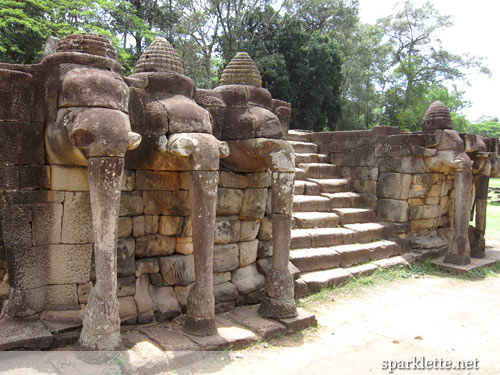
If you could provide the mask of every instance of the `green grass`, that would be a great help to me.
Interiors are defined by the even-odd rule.
[[[495,276],[500,276],[500,263],[487,267],[477,269],[464,274],[458,275],[450,271],[443,270],[434,265],[429,261],[422,262],[407,266],[400,266],[388,269],[378,269],[372,275],[355,278],[342,285],[321,290],[320,292],[306,297],[299,300],[297,306],[309,308],[330,303],[334,303],[337,299],[360,295],[367,292],[374,287],[388,285],[393,282],[402,281],[431,276],[438,277],[447,277],[465,281],[473,281],[482,280],[488,277]]]
[[[491,200],[494,194],[490,193],[487,208],[487,215],[486,234],[485,232],[486,239],[490,239],[498,242],[500,239],[500,204],[493,204]],[[500,188],[500,178],[491,178],[489,182],[489,187],[495,187]]]

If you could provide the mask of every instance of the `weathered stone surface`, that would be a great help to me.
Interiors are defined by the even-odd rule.
[[[125,192],[127,193],[122,193],[120,203],[120,211],[119,216],[132,216],[141,215],[144,211],[142,194],[139,192]]]
[[[238,323],[248,327],[264,339],[267,340],[277,336],[287,334],[287,328],[283,325],[274,320],[270,320],[260,317],[257,311],[259,306],[245,306],[231,311],[228,315],[230,318]]]
[[[138,319],[138,323],[147,323],[153,321],[154,303],[149,293],[149,280],[148,275],[144,274],[136,280],[136,291],[134,297],[134,299],[137,305]]]
[[[32,190],[33,189],[50,189],[50,170],[48,166],[20,166],[19,169],[19,188]]]
[[[428,170],[425,162],[423,158],[413,157],[401,157],[399,158],[388,157],[384,158],[380,158],[379,167],[381,173],[391,172],[402,173],[426,173]]]
[[[271,186],[271,176],[269,172],[261,172],[259,173],[249,173],[248,176],[248,186],[254,188],[266,188]]]
[[[237,244],[224,244],[220,245],[214,245],[213,272],[221,272],[232,271],[239,267],[239,250]]]
[[[163,277],[165,285],[169,286],[180,285],[187,285],[195,281],[194,274],[194,259],[192,255],[184,256],[186,255],[171,255],[173,256],[165,257],[161,258],[161,273]]]
[[[135,276],[128,276],[130,277],[118,278],[117,281],[117,297],[135,296],[136,279]]]
[[[215,243],[218,244],[231,243],[238,242],[240,238],[241,229],[241,225],[240,221],[237,216],[227,216],[223,217],[217,217],[215,225]]]
[[[117,243],[117,273],[118,277],[124,277],[134,275],[135,269],[135,241],[130,238],[120,238]]]
[[[191,289],[194,285],[194,283],[184,286],[175,286],[174,289],[175,294],[182,308],[184,309],[186,308],[189,295]]]
[[[238,289],[239,293],[245,295],[251,292],[259,289],[263,287],[265,283],[265,279],[263,275],[259,273],[255,264],[253,264],[233,271],[232,276],[232,282]]]
[[[0,323],[0,350],[24,349],[33,350],[49,348],[53,340],[52,334],[45,327],[41,321],[36,320],[13,319],[5,316]]]
[[[213,284],[216,285],[226,282],[231,280],[231,272],[214,272],[213,275]]]
[[[376,181],[378,177],[379,170],[378,168],[364,167],[342,167],[340,170],[341,176],[342,178],[356,180],[367,180]]]
[[[144,258],[140,259],[137,259],[135,263],[135,277],[139,277],[143,274],[154,274],[159,272],[160,270],[159,266],[159,262],[157,258]]]
[[[267,194],[267,189],[259,188],[250,188],[245,190],[241,211],[239,217],[244,220],[262,219],[264,216],[266,208]]]
[[[77,286],[78,302],[81,304],[85,304],[87,303],[90,292],[93,286],[93,282],[89,281],[88,283],[80,284]]]
[[[80,192],[66,192],[65,195],[64,208],[62,224],[62,243],[93,243],[93,234],[90,203],[90,198],[88,193]]]
[[[183,220],[183,217],[177,216],[162,216],[164,215],[160,216],[159,228],[159,232],[161,235],[170,236],[178,235],[180,227]]]
[[[153,234],[158,232],[159,226],[159,215],[144,215],[142,216],[136,216],[132,218],[133,230],[134,237],[139,237],[143,236],[147,234]]]
[[[262,241],[267,241],[272,239],[272,221],[270,217],[269,216],[265,216],[265,217],[261,219],[261,223],[259,232],[258,239]]]
[[[244,192],[240,189],[225,188],[219,187],[217,191],[218,196],[217,203],[217,210],[216,208],[217,215],[237,215],[240,213],[243,202]]]
[[[241,242],[254,240],[257,236],[260,228],[260,221],[258,220],[249,221],[243,220],[242,222],[241,220],[241,225],[240,240]]]
[[[245,174],[234,173],[232,172],[221,171],[219,174],[219,187],[242,189],[249,187],[248,186],[248,176]]]
[[[153,274],[149,274],[149,276],[150,284],[156,287],[162,287],[163,285],[163,279],[160,273],[151,273]]]
[[[136,239],[136,247],[135,251],[137,257],[141,257],[162,256],[173,254],[175,250],[176,245],[176,241],[174,237],[169,237],[158,234],[153,234],[151,235],[144,236]]]
[[[44,165],[44,146],[43,123],[28,123],[4,122],[0,130],[0,138],[2,141],[2,146],[0,149],[0,165]],[[3,104],[0,108],[0,112],[3,108]],[[2,95],[5,101],[6,96]],[[30,153],[25,151],[30,149]]]
[[[214,286],[214,291],[215,303],[218,304],[218,303],[232,301],[236,299],[238,295],[238,290],[235,285],[230,282],[226,282],[215,285]]]
[[[43,204],[38,204],[33,206],[32,211],[32,225],[33,245],[36,246],[44,245],[54,243],[61,243],[62,218],[63,212],[63,206],[59,203],[47,203]]]
[[[241,242],[238,244],[239,248],[239,263],[240,267],[244,267],[256,262],[257,257],[258,247],[259,240],[255,240],[247,242]]]
[[[390,199],[379,199],[377,203],[377,218],[379,221],[400,222],[404,222],[408,220],[409,208],[407,201]]]
[[[119,238],[126,237],[130,237],[132,233],[132,219],[129,217],[120,217],[118,221],[118,236]]]
[[[77,286],[76,284],[67,284],[63,285],[49,285],[46,287],[47,293],[47,305],[78,305]]]
[[[181,313],[181,307],[175,295],[173,287],[150,287],[150,294],[155,305],[155,316],[157,321],[161,321],[166,320],[173,318]]]
[[[77,326],[81,326],[84,314],[84,309],[79,309],[75,310],[45,310],[40,314],[40,318],[42,321],[46,321],[54,323],[73,325]]]
[[[272,241],[259,241],[258,248],[258,258],[260,259],[265,258],[272,257],[273,253],[273,245]]]
[[[180,181],[178,172],[162,171],[154,171],[138,170],[136,173],[136,190],[167,190],[172,191],[180,189]]]
[[[200,350],[199,346],[192,341],[173,325],[169,324],[164,324],[141,328],[140,331],[145,334],[165,351],[170,351],[169,362],[168,360],[169,366],[166,371],[177,368],[177,363],[176,359],[179,359],[179,365],[192,363],[201,357],[196,356],[193,352]]]
[[[131,324],[135,324],[137,319],[137,304],[132,296],[118,298],[119,308],[119,314],[122,325]]]
[[[145,235],[145,233],[144,216],[133,216],[135,217],[132,217],[133,237],[140,237]]]
[[[158,214],[178,216],[190,216],[190,200],[188,191],[179,190],[177,191],[144,191],[144,213],[149,214]]]
[[[190,255],[194,253],[193,237],[176,237],[176,253],[186,255]]]
[[[410,192],[410,186],[412,178],[410,174],[388,173],[381,173],[378,180],[377,185],[377,191],[376,193],[379,198],[384,198],[399,199],[404,200],[408,199]]]
[[[83,167],[73,167],[54,165],[50,165],[50,190],[73,191],[89,191],[88,175],[87,168]]]

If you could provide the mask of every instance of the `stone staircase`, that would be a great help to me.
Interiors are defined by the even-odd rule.
[[[300,278],[296,280],[296,296],[300,297],[317,292],[323,288],[341,284],[353,277],[372,273],[378,268],[407,262],[399,256],[400,248],[396,242],[387,239],[395,236],[398,229],[393,223],[377,222],[376,214],[373,209],[365,207],[363,195],[352,191],[351,180],[339,178],[340,173],[337,167],[329,162],[329,156],[318,152],[318,145],[308,142],[307,132],[290,131],[288,138],[296,153],[296,179],[294,188],[293,213],[294,226],[292,230],[290,260],[301,272]]]

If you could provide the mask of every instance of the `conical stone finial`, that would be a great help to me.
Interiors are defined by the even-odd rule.
[[[100,35],[87,33],[83,33],[81,34],[74,34],[67,36],[59,41],[55,52],[75,52],[84,53],[115,59],[115,51],[113,46],[108,37]]]
[[[443,102],[439,101],[434,101],[429,107],[424,117],[422,124],[422,130],[426,131],[430,130],[449,129],[453,129],[453,124],[449,110]]]
[[[137,62],[135,69],[135,73],[148,72],[173,72],[181,74],[184,74],[183,66],[178,54],[169,42],[165,38],[158,37],[146,49]]]
[[[256,65],[249,55],[245,52],[239,52],[230,62],[225,68],[220,81],[220,86],[233,84],[242,85],[248,85],[258,87],[262,87],[262,80],[261,75]]]

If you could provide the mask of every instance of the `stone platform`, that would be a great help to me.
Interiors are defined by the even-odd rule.
[[[471,263],[466,265],[457,265],[449,263],[444,263],[444,257],[441,257],[434,260],[431,263],[436,265],[444,269],[452,271],[459,274],[469,272],[469,271],[483,267],[492,265],[500,261],[500,250],[495,250],[491,249],[486,249],[484,258],[471,258]]]
[[[76,341],[79,335],[78,331],[60,331],[51,333],[39,320],[33,320],[28,325],[24,319],[21,323],[17,320],[4,318],[0,323],[0,350],[51,349],[58,351],[34,352],[0,352],[0,372],[24,366],[28,357],[32,371],[28,374],[41,374],[52,366],[53,370],[65,366],[65,374],[77,370],[113,370],[118,364],[134,373],[153,374],[171,370],[192,362],[220,355],[220,351],[238,350],[263,340],[267,340],[318,325],[314,315],[299,308],[299,317],[279,320],[265,319],[257,314],[258,305],[240,307],[233,310],[216,316],[217,334],[207,337],[197,337],[182,332],[182,326],[185,316],[181,316],[169,322],[122,327],[122,335],[124,350],[119,352],[77,352]]]

